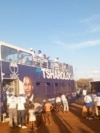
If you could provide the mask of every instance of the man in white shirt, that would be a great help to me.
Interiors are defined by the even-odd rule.
[[[61,96],[61,100],[63,104],[64,108],[64,112],[68,112],[69,110],[69,108],[68,101],[65,95],[63,93]]]
[[[82,89],[82,93],[83,97],[86,96],[87,92],[88,89],[86,85],[85,84],[83,91]]]
[[[10,96],[7,101],[8,108],[9,112],[9,120],[10,118],[9,123],[10,127],[13,127],[15,125],[16,127],[17,125],[17,98],[13,95],[15,94],[10,94]],[[14,122],[14,125],[13,124]]]
[[[84,98],[84,102],[86,106],[87,110],[87,119],[91,120],[93,118],[91,117],[92,115],[93,102],[91,94],[91,92],[87,92],[87,94]]]

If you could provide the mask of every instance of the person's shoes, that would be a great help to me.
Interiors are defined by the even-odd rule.
[[[26,126],[22,126],[22,129],[28,128]]]
[[[34,130],[37,130],[39,128],[35,127],[34,126]]]
[[[96,119],[99,119],[99,117],[97,116],[93,117]]]
[[[66,112],[67,113],[69,113],[68,109]]]
[[[11,126],[10,124],[10,128],[13,128],[12,124]]]
[[[94,118],[90,117],[87,119],[91,120]]]
[[[34,131],[34,128],[31,128],[27,131],[32,132]]]
[[[18,127],[21,127],[21,124],[19,124]]]
[[[9,127],[12,128],[14,126],[11,124],[9,124]]]

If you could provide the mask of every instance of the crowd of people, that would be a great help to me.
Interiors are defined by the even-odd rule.
[[[30,76],[24,76],[23,81],[24,94],[23,94],[20,92],[18,96],[15,96],[15,94],[11,86],[9,88],[7,84],[5,88],[4,86],[4,93],[5,91],[7,95],[7,99],[5,95],[4,94],[4,99],[6,99],[7,103],[7,108],[5,105],[5,100],[4,102],[4,106],[7,111],[9,118],[9,126],[11,127],[15,126],[19,127],[23,129],[29,127],[33,130],[33,129],[37,129],[42,119],[43,121],[44,119],[45,124],[51,124],[51,113],[53,110],[57,112],[55,113],[59,113],[61,111],[64,113],[68,113],[69,111],[69,95],[59,93],[53,100],[53,102],[50,101],[50,99],[47,99],[41,102],[37,100],[39,96],[35,96],[34,93],[34,84]],[[91,120],[95,117],[98,117],[96,118],[100,119],[100,90],[99,92],[93,91],[95,90],[90,91],[87,86],[84,86],[83,91],[82,89],[82,94],[83,106],[85,106],[87,111],[86,118],[87,119]],[[9,97],[8,95],[7,86],[9,89]]]
[[[61,111],[64,113],[68,113],[69,111],[69,104],[67,96],[64,94],[59,93],[55,98],[53,103],[48,99],[45,100],[40,103],[35,101],[35,97],[33,92],[34,88],[33,82],[32,81],[30,77],[26,76],[23,79],[23,83],[25,94],[26,95],[20,94],[17,96],[14,95],[14,93],[10,93],[9,97],[7,101],[8,110],[9,122],[9,126],[11,127],[15,126],[19,127],[23,129],[28,127],[32,129],[31,130],[37,129],[42,119],[44,121],[46,125],[49,124],[50,126],[51,122],[51,113],[52,111],[56,111],[56,113],[59,113]],[[85,106],[87,110],[86,119],[92,120],[95,116],[96,117],[99,119],[100,119],[100,92],[97,92],[97,93],[93,90],[92,92],[88,90],[87,86],[85,86],[82,92],[83,106]]]
[[[59,61],[59,57],[57,57],[53,60],[50,59],[50,56],[48,56],[45,54],[43,54],[41,50],[36,51],[38,52],[34,51],[32,48],[30,49],[32,56],[30,57],[31,58],[26,61],[28,63],[25,63],[29,65],[30,63],[28,62],[31,62],[31,65],[40,67],[52,69],[66,71],[67,68],[68,70],[67,66],[68,68],[68,64],[64,63],[62,63]]]
[[[8,104],[7,105],[7,108],[5,105],[5,110],[8,115],[9,119],[9,126],[12,127],[16,126],[17,127],[24,129],[29,127],[32,130],[37,129],[42,119],[46,125],[49,124],[51,124],[51,113],[53,110],[57,112],[57,114],[60,110],[60,106],[62,106],[62,111],[64,112],[68,112],[69,110],[69,106],[67,98],[65,94],[63,94],[59,93],[57,97],[55,98],[53,103],[49,100],[51,99],[45,99],[45,101],[38,101],[38,96],[35,96],[34,93],[34,83],[31,78],[32,77],[26,76],[24,76],[23,81],[24,94],[21,92],[18,93],[20,94],[16,96],[13,88],[8,86],[10,85],[6,85],[6,87],[4,87],[4,94],[6,94],[7,96],[4,95],[4,105]],[[6,103],[5,101],[6,98]]]
[[[17,95],[16,97],[13,91],[11,91],[12,88],[9,89],[11,92],[7,98],[7,105],[9,120],[9,126],[11,127],[16,126],[23,129],[28,127],[32,130],[37,129],[42,119],[46,125],[50,125],[51,123],[51,112],[54,111],[59,114],[60,110],[61,111],[64,113],[68,113],[69,111],[69,104],[68,95],[59,93],[53,100],[53,102],[50,101],[50,99],[46,99],[41,102],[37,101],[37,97],[35,97],[34,92],[34,84],[32,80],[29,76],[25,76],[23,79],[23,86],[25,94],[19,93],[18,97]],[[85,106],[87,111],[86,112],[86,119],[91,120],[95,117],[98,117],[96,118],[100,119],[100,91],[97,92],[93,90],[91,91],[86,87],[88,86],[84,86],[84,90],[83,88],[82,93],[83,106]],[[7,92],[7,90],[5,89],[3,90]]]
[[[8,108],[9,124],[10,127],[16,126],[21,128],[23,129],[28,127],[32,129],[31,130],[37,129],[39,124],[40,124],[41,120],[43,119],[46,125],[49,124],[50,126],[51,122],[51,111],[54,110],[54,104],[53,104],[48,100],[50,99],[46,99],[44,103],[43,101],[43,104],[35,103],[31,101],[30,101],[23,96],[23,94],[18,94],[20,95],[16,97],[12,92],[9,97],[7,102]],[[67,99],[65,95],[60,93],[55,99],[55,104],[56,108],[59,108],[60,108],[61,104],[63,108],[63,112],[67,112],[69,111],[69,107]],[[58,99],[59,96],[60,101],[56,100]],[[57,112],[61,111],[58,109]]]
[[[84,103],[83,107],[86,107],[86,117],[85,115],[86,119],[93,120],[91,119],[96,118],[100,119],[100,89],[97,93],[95,90],[89,91],[88,90],[87,86],[85,86],[82,92],[83,99],[83,103]]]

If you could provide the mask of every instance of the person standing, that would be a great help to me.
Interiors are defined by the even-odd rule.
[[[32,102],[33,103],[35,107],[34,107],[36,111],[37,114],[38,112],[38,115],[36,117],[37,121],[36,119],[37,123],[37,127],[38,126],[40,122],[39,122],[41,118],[41,111],[39,110],[42,110],[42,106],[39,100],[39,97],[35,96],[34,93],[34,84],[31,77],[27,76],[26,75],[23,79],[23,86],[26,98],[27,103],[26,104],[30,102]],[[26,114],[27,116],[28,119],[28,113]]]
[[[69,110],[69,108],[68,101],[65,95],[63,93],[61,96],[61,100],[63,104],[64,108],[64,112],[68,112]]]
[[[86,118],[90,120],[94,119],[92,117],[92,116],[93,102],[91,94],[91,92],[87,92],[86,96],[84,96],[84,104],[86,105],[87,111],[87,117]]]
[[[52,104],[50,103],[48,99],[46,99],[46,101],[44,105],[45,117],[45,124],[48,125],[46,124],[51,124],[51,120],[50,122],[51,116],[51,111],[53,108]]]
[[[83,100],[86,95],[87,95],[88,87],[85,85],[82,91],[82,92]]]
[[[10,97],[9,97],[7,102],[9,114],[9,120],[10,118],[9,122],[9,126],[12,127],[15,125],[16,127],[17,125],[17,100],[16,96],[13,95],[15,94],[10,94]]]
[[[31,129],[32,130],[37,129],[36,125],[36,121],[35,108],[34,104],[31,104],[28,111],[29,115],[29,126]]]
[[[62,103],[60,95],[58,95],[55,99],[55,103],[56,111],[59,112],[60,110],[60,106],[61,108]]]
[[[97,97],[95,98],[96,106],[96,112],[95,112],[97,117],[100,119],[100,89],[97,93]]]
[[[7,93],[6,93],[9,86],[8,84],[5,84],[3,88],[3,115],[4,113],[6,117],[8,113],[7,110]]]
[[[97,99],[96,91],[94,90],[92,90],[92,94],[91,95],[93,103],[93,107],[92,110],[93,108],[92,112],[92,116],[95,117],[96,111],[96,97]]]
[[[25,117],[26,119],[26,114],[25,105],[26,101],[25,97],[21,94],[20,94],[17,99],[18,108],[17,106],[18,114],[18,127],[22,127],[23,129],[28,127],[26,127],[26,122]]]

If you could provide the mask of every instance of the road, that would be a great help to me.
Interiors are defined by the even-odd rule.
[[[43,122],[41,123],[39,128],[36,130],[32,132],[37,133],[100,133],[100,120],[97,119],[89,120],[86,119],[81,116],[82,106],[82,105],[74,103],[70,105],[70,111],[67,113],[59,112],[61,113],[52,112],[51,125],[45,125],[45,123]],[[0,133],[30,133],[33,131],[29,131],[28,127],[27,129],[22,129],[17,127],[11,128],[9,127],[7,122],[5,123],[0,123]]]

